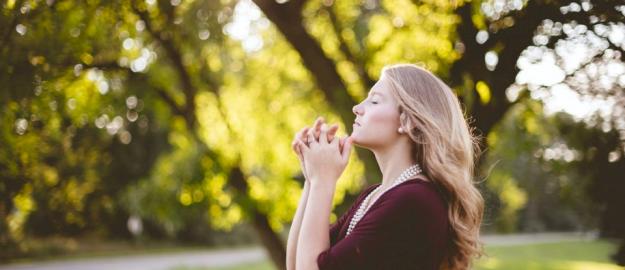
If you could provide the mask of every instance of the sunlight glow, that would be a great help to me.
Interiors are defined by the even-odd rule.
[[[264,44],[261,34],[262,30],[266,29],[269,25],[269,21],[265,18],[261,16],[262,14],[259,8],[249,0],[244,0],[238,2],[234,10],[233,20],[224,27],[224,32],[233,38],[242,42],[242,45],[245,51],[250,52],[254,52],[260,50]]]

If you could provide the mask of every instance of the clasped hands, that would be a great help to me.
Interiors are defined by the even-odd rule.
[[[343,172],[349,160],[352,146],[352,139],[348,136],[340,138],[335,136],[338,129],[338,125],[328,126],[322,117],[318,117],[312,127],[306,127],[297,132],[292,143],[292,149],[296,154],[300,162],[304,176],[313,185],[335,185],[337,180]]]

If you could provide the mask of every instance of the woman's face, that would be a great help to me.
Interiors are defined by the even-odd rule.
[[[383,74],[381,77],[371,89],[368,94],[368,96],[365,100],[353,107],[353,111],[356,117],[351,136],[354,144],[373,150],[377,148],[383,148],[387,145],[394,142],[400,135],[397,130],[400,126],[398,104],[391,94],[390,83]]]

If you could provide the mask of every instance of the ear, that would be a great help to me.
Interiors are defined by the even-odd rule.
[[[400,106],[400,117],[399,115],[400,123],[400,127],[402,127],[404,131],[404,132],[408,132],[412,130],[413,127],[412,126],[408,117],[408,115]]]

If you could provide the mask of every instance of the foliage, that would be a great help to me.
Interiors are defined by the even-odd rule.
[[[597,206],[586,192],[590,183],[589,177],[575,170],[578,166],[577,162],[583,159],[583,153],[579,150],[568,146],[563,139],[570,135],[563,132],[558,128],[562,115],[544,115],[541,102],[528,101],[514,106],[500,124],[489,135],[488,139],[490,146],[484,166],[489,169],[486,179],[493,191],[499,194],[498,198],[500,206],[491,213],[489,219],[494,219],[493,229],[500,232],[529,231],[541,231],[588,230],[596,227],[597,214],[595,210]]]

